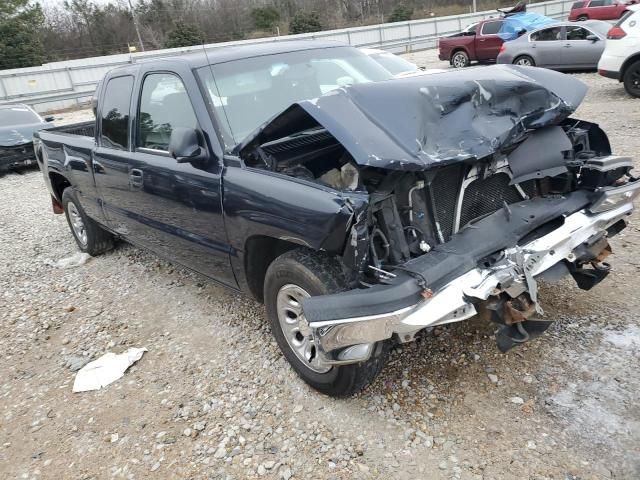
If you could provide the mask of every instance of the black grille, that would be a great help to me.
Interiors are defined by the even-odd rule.
[[[262,146],[263,150],[269,153],[273,154],[299,148],[303,146],[332,139],[331,134],[325,131],[313,134],[307,134],[291,138],[283,141],[279,141],[270,144],[268,143]]]
[[[454,227],[456,203],[460,189],[462,177],[462,167],[456,166],[445,168],[439,172],[432,182],[431,187],[435,209],[435,213],[440,226],[440,230],[445,242],[449,239],[453,232]]]
[[[514,203],[522,200],[522,197],[515,187],[509,185],[510,177],[504,173],[498,173],[485,179],[476,180],[470,183],[465,190],[462,205],[460,219],[460,229],[471,221],[494,212],[502,207],[504,201],[508,204]]]

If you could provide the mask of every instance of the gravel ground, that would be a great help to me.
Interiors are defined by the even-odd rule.
[[[542,300],[547,318],[557,320],[545,336],[505,355],[496,352],[491,326],[475,320],[436,329],[413,343],[392,351],[388,365],[374,384],[353,399],[335,400],[318,394],[302,383],[288,366],[271,337],[262,306],[122,242],[113,251],[76,268],[61,269],[50,265],[77,252],[63,216],[54,216],[39,171],[0,178],[0,240],[5,261],[0,264],[0,478],[100,479],[105,478],[305,478],[366,479],[370,478],[429,479],[640,479],[640,408],[636,399],[640,386],[640,341],[638,275],[640,271],[640,219],[612,241],[614,273],[594,290],[585,293],[570,283],[543,289]],[[640,101],[627,98],[619,84],[591,73],[577,75],[592,88],[577,116],[599,122],[609,134],[617,153],[630,155],[640,153]],[[107,351],[120,352],[131,346],[148,348],[148,353],[119,380],[99,392],[71,393],[76,369]],[[411,56],[418,64],[442,68],[432,52]]]

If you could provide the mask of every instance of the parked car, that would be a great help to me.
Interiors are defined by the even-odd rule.
[[[496,63],[543,67],[561,70],[575,70],[596,69],[599,60],[605,47],[607,33],[611,27],[609,23],[596,20],[590,20],[577,25],[571,22],[559,23],[553,26],[540,29],[524,35],[515,40],[503,43]]]
[[[454,68],[461,68],[469,66],[473,60],[482,63],[495,63],[503,43],[516,39],[527,31],[555,23],[553,19],[532,13],[518,12],[503,18],[493,18],[470,25],[459,33],[440,38],[438,42],[439,60],[448,61]]]
[[[623,15],[626,9],[627,5],[638,2],[634,1],[604,0],[586,0],[573,3],[568,19],[571,21],[600,20],[617,20]]]
[[[35,158],[33,148],[33,133],[41,129],[52,126],[53,117],[48,117],[44,119],[29,106],[20,104],[14,105],[0,105],[0,173],[6,171],[11,168],[35,164]]]
[[[628,94],[635,97],[640,97],[640,5],[628,6],[628,11],[608,33],[606,46],[598,65],[598,71],[600,75],[617,80],[624,83],[624,87]]]
[[[380,373],[390,342],[409,342],[424,328],[467,319],[479,313],[497,323],[497,344],[503,352],[541,334],[552,322],[530,317],[539,308],[537,281],[548,273],[554,278],[570,275],[586,290],[607,277],[608,238],[624,229],[640,187],[640,182],[629,175],[632,159],[612,155],[607,135],[595,124],[569,117],[586,95],[586,86],[578,79],[548,70],[504,65],[396,79],[359,50],[334,43],[299,41],[233,47],[132,64],[110,70],[99,86],[94,137],[78,135],[83,125],[35,133],[37,156],[56,213],[65,213],[78,248],[95,256],[109,249],[117,235],[234,289],[246,292],[264,302],[273,335],[287,360],[301,377],[319,391],[339,397],[362,389]]]

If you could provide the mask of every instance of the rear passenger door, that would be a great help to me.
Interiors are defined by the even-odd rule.
[[[503,20],[497,20],[495,21],[487,21],[482,24],[479,34],[476,34],[476,52],[477,60],[481,62],[495,62],[501,46],[503,42],[502,38],[498,36],[503,24]]]
[[[231,286],[237,286],[230,265],[230,251],[222,216],[221,181],[222,163],[209,151],[209,161],[195,164],[178,162],[167,152],[173,128],[182,127],[197,129],[201,133],[213,130],[202,126],[212,121],[205,111],[196,111],[187,91],[198,92],[198,87],[192,74],[186,70],[181,76],[174,72],[151,71],[142,74],[138,86],[139,98],[134,125],[134,151],[129,167],[129,182],[133,203],[131,212],[135,222],[136,237],[144,246],[199,272]]]
[[[532,33],[529,36],[529,44],[531,48],[531,54],[535,61],[537,66],[550,67],[558,67],[563,63],[561,58],[564,44],[562,27],[549,27],[551,28],[542,29]]]
[[[130,236],[131,220],[129,215],[132,199],[130,195],[129,183],[130,133],[130,108],[134,82],[134,75],[122,75],[109,78],[104,86],[97,112],[97,144],[93,154],[93,174],[105,217],[109,227],[119,234],[126,237]]]

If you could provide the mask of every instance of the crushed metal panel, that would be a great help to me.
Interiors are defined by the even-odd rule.
[[[508,148],[523,140],[532,130],[558,124],[574,112],[586,94],[586,86],[577,79],[557,72],[507,65],[497,65],[426,76],[409,77],[374,83],[359,84],[335,90],[315,99],[296,103],[252,133],[236,148],[236,152],[297,132],[316,123],[327,129],[348,151],[359,165],[398,170],[417,171],[440,165],[485,157]]]
[[[562,128],[558,126],[553,126],[540,129],[535,131],[520,145],[508,155],[508,162],[513,175],[510,184],[516,184],[533,179],[540,179],[544,177],[554,177],[567,171],[564,152],[571,151],[573,147],[570,140]]]

